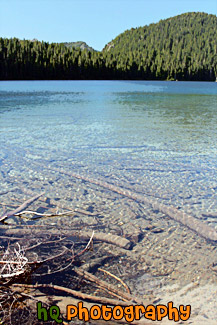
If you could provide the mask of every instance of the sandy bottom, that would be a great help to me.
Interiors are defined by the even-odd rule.
[[[173,301],[175,307],[177,307],[182,304],[185,305],[191,305],[191,315],[188,321],[182,321],[178,322],[170,321],[166,318],[160,322],[163,324],[193,324],[202,325],[207,324],[212,325],[216,324],[217,316],[217,285],[213,285],[207,284],[203,286],[197,286],[193,283],[191,283],[179,290],[176,285],[171,286],[167,286],[162,289],[161,298],[159,304],[164,304],[166,305],[168,301]]]

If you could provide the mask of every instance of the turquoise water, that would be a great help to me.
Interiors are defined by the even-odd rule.
[[[0,173],[1,193],[13,190],[14,201],[20,195],[23,188],[39,193],[42,188],[48,197],[67,197],[70,180],[55,173],[55,181],[43,166],[48,166],[89,176],[153,197],[166,204],[171,204],[217,228],[217,172],[217,83],[196,82],[107,81],[14,81],[9,82],[0,82]],[[5,194],[2,198],[5,204],[12,194]],[[59,191],[53,184],[58,178]],[[95,194],[97,199],[97,189]]]

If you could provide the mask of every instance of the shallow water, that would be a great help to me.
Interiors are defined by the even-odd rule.
[[[188,213],[207,222],[213,227],[217,227],[217,198],[216,194],[217,186],[216,170],[217,166],[217,87],[216,83],[188,82],[113,81],[13,81],[0,83],[0,143],[1,193],[13,189],[14,199],[22,187],[37,192],[43,189],[48,197],[68,197],[69,177],[55,173],[55,177],[61,178],[58,182],[59,189],[54,186],[56,182],[43,166],[49,166],[103,180],[119,186],[154,198],[166,204],[171,204]],[[84,193],[76,199],[77,204],[83,204],[87,200],[88,204],[97,199],[97,190],[90,198],[83,188]],[[3,195],[4,203],[11,196]],[[76,196],[73,190],[72,197]],[[83,195],[82,202],[78,203]]]
[[[50,283],[101,296],[106,294],[75,276],[72,269],[76,264],[117,287],[121,284],[101,271],[99,266],[119,277],[130,287],[132,294],[152,303],[180,299],[179,303],[192,304],[192,322],[199,314],[203,322],[214,318],[217,265],[216,242],[207,241],[197,232],[192,231],[155,207],[161,204],[175,207],[176,211],[183,211],[209,225],[217,230],[217,146],[217,83],[101,81],[30,81],[25,82],[0,82],[0,217],[5,209],[11,211],[28,199],[44,191],[43,195],[28,208],[39,213],[59,213],[71,210],[76,213],[62,216],[46,217],[34,216],[30,213],[21,217],[10,217],[0,225],[1,255],[9,247],[12,253],[19,243],[29,261],[44,261],[37,270],[26,269],[29,283]],[[73,261],[73,256],[82,252],[87,243],[75,233],[87,231],[91,234],[93,229],[99,234],[117,235],[132,242],[131,249],[127,250],[94,238],[92,248]],[[65,293],[65,297],[56,296],[56,301],[62,301],[64,312],[70,298]],[[204,291],[198,290],[196,295],[191,291],[199,286],[206,285]],[[154,208],[145,203],[151,200],[157,203]],[[59,255],[65,247],[69,249],[63,256]],[[133,193],[135,199],[129,196],[119,193]],[[200,310],[210,311],[208,316]],[[200,299],[203,309],[197,306]],[[54,255],[54,260],[45,261]],[[209,293],[207,288],[214,288]]]

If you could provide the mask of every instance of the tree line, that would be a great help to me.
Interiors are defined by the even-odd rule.
[[[51,43],[26,40],[0,38],[0,79],[4,80],[71,79],[108,79],[165,80],[200,80],[215,81],[217,74],[217,16],[203,13],[187,13],[175,17],[160,21],[159,23],[137,28],[133,28],[122,33],[109,43],[105,47],[101,52],[86,49],[72,48],[68,47],[63,43]]]

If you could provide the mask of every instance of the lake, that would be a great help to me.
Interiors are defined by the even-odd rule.
[[[86,271],[125,291],[117,276],[129,286],[133,295],[145,301],[166,303],[171,300],[177,305],[192,304],[192,319],[202,320],[201,324],[216,319],[216,282],[217,262],[216,245],[217,223],[217,84],[201,82],[118,81],[10,81],[0,83],[0,193],[1,197],[0,216],[15,209],[31,198],[41,194],[39,198],[26,207],[28,211],[20,216],[8,216],[0,225],[1,244],[0,253],[6,261],[17,261],[17,254],[31,263],[22,269],[19,280],[28,284],[53,284],[104,297],[105,292],[90,282],[83,279],[74,266]],[[66,292],[60,295],[47,289],[45,293],[64,306],[73,302]],[[14,272],[10,264],[7,269],[4,264],[0,268],[0,273]],[[94,241],[87,243],[92,235]]]
[[[0,83],[0,137],[1,193],[15,188],[14,195],[24,187],[35,192],[42,189],[51,197],[60,196],[57,192],[61,190],[61,199],[68,194],[68,177],[62,176],[56,194],[44,166],[55,167],[100,179],[148,196],[156,198],[166,204],[171,204],[196,217],[203,219],[213,227],[217,227],[216,209],[217,205],[217,180],[216,176],[217,158],[217,87],[216,83],[194,82],[120,81],[11,81]],[[93,199],[86,195],[86,199],[90,201]]]

